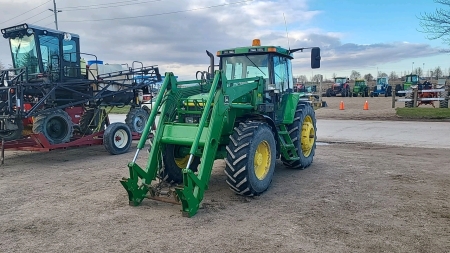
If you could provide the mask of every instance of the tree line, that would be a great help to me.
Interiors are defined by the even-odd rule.
[[[422,77],[430,79],[434,79],[436,80],[440,78],[450,77],[450,67],[444,72],[440,66],[433,69],[430,69],[426,72],[420,67],[415,68],[412,72],[410,71],[402,71],[399,73],[392,71],[390,73],[386,73],[379,70],[376,76],[374,76],[370,73],[368,73],[363,75],[359,72],[355,70],[351,71],[350,75],[338,75],[334,72],[330,80],[319,73],[309,78],[305,75],[300,75],[296,77],[296,82],[300,83],[313,82],[317,82],[321,81],[326,82],[334,80],[334,78],[339,77],[347,77],[351,80],[363,79],[367,81],[374,81],[378,77],[387,77],[391,80],[401,80],[407,75],[412,74],[416,74]]]

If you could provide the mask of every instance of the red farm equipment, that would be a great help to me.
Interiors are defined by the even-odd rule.
[[[3,37],[9,40],[13,68],[0,71],[0,135],[3,149],[14,150],[48,151],[54,149],[88,145],[103,145],[112,154],[120,154],[128,151],[132,140],[140,137],[149,116],[149,111],[141,108],[143,95],[148,92],[149,85],[161,81],[161,76],[156,66],[145,67],[139,62],[133,62],[132,67],[125,67],[120,64],[102,64],[94,54],[84,54],[95,57],[96,61],[89,61],[88,66],[80,56],[80,40],[78,35],[27,24],[1,29]],[[108,111],[114,107],[131,106],[124,123],[109,123]],[[147,76],[148,82],[136,82],[136,76]],[[140,63],[138,68],[133,67],[135,63]]]

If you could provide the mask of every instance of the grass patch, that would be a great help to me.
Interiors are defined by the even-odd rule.
[[[399,117],[407,119],[450,119],[450,109],[448,108],[422,108],[416,107],[418,108],[396,108],[396,113]]]
[[[129,112],[130,108],[130,106],[116,107],[116,106],[112,108],[110,112],[109,112],[110,108],[106,108],[108,109],[106,111],[110,113],[113,114],[127,114]]]

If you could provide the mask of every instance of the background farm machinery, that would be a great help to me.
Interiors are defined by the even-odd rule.
[[[329,97],[339,95],[343,97],[347,97],[350,96],[350,90],[349,79],[345,77],[336,77],[334,78],[334,82],[326,91],[326,96]]]
[[[421,105],[430,105],[433,107],[435,107],[434,101],[439,101],[439,108],[448,108],[449,92],[449,88],[446,83],[445,79],[438,80],[438,84],[433,84],[426,79],[422,84],[418,75],[406,75],[406,81],[401,88],[406,88],[406,90],[400,90],[395,93],[400,96],[404,95],[406,97],[403,99],[395,99],[393,96],[393,109],[395,106],[395,101],[401,101],[405,103],[405,107],[409,108],[413,107],[417,107]]]
[[[162,108],[152,142],[146,167],[142,168],[136,163],[139,153],[144,147],[146,139],[142,137],[133,160],[128,165],[130,175],[121,181],[128,194],[130,205],[138,205],[146,198],[181,204],[184,215],[189,217],[196,214],[208,185],[213,165],[215,159],[225,159],[226,182],[233,191],[240,195],[251,196],[259,195],[267,190],[272,180],[276,160],[280,159],[288,167],[296,169],[304,169],[312,163],[315,151],[316,131],[315,114],[310,102],[301,100],[301,93],[293,92],[293,82],[291,65],[292,53],[306,49],[304,48],[290,50],[272,46],[261,46],[259,40],[254,40],[252,46],[227,49],[216,52],[220,59],[219,70],[214,72],[214,56],[208,52],[210,59],[210,72],[200,80],[177,81],[171,73],[166,73],[165,78],[155,102],[155,107]],[[311,68],[320,68],[320,48],[311,48]],[[145,137],[156,120],[157,110],[152,110],[144,131]]]
[[[356,97],[360,95],[363,97],[368,97],[369,95],[369,88],[365,80],[361,80],[357,79],[356,81],[355,79],[355,83],[351,93],[351,96]]]
[[[387,77],[378,77],[376,81],[376,83],[373,89],[374,90],[370,92],[370,96],[373,97],[377,97],[381,95],[384,95],[385,97],[392,96],[392,88],[389,84],[389,78]]]
[[[83,145],[103,144],[111,154],[119,154],[128,151],[134,134],[135,139],[141,133],[150,113],[140,107],[144,92],[148,92],[148,82],[135,82],[135,76],[147,76],[152,83],[162,79],[156,66],[133,68],[124,69],[120,64],[105,65],[97,60],[88,65],[80,58],[80,41],[78,35],[27,24],[1,29],[4,38],[9,39],[13,65],[14,69],[0,71],[0,138],[6,141],[2,148],[24,150],[48,150]],[[107,107],[130,105],[131,109],[127,115],[126,124],[120,123],[109,124]]]

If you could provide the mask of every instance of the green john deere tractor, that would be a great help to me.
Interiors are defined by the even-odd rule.
[[[121,183],[127,191],[131,205],[138,205],[146,198],[180,204],[184,216],[190,217],[196,214],[208,186],[214,161],[218,159],[225,159],[226,182],[232,191],[245,196],[256,196],[266,191],[271,183],[275,168],[276,160],[280,159],[285,166],[295,169],[304,169],[311,165],[315,153],[316,141],[316,123],[315,114],[310,102],[300,98],[302,94],[293,92],[293,78],[291,64],[294,52],[303,51],[309,48],[287,49],[275,46],[261,46],[259,40],[254,40],[252,46],[234,48],[218,51],[217,55],[220,59],[219,70],[214,71],[214,57],[210,52],[206,51],[210,59],[210,72],[202,72],[197,80],[187,81],[177,81],[173,73],[166,73],[165,78],[155,102],[155,108],[160,108],[160,116],[152,141],[147,165],[143,169],[136,162],[139,152],[143,149],[150,130],[154,123],[158,110],[152,110],[133,161],[128,164],[130,177],[121,179]],[[320,49],[314,46],[311,50],[311,68],[320,68]]]
[[[352,96],[354,97],[358,97],[356,96],[360,95],[363,97],[368,97],[369,95],[369,88],[367,85],[365,80],[363,79],[361,80],[357,79],[356,81],[355,79],[355,84],[352,90]]]

